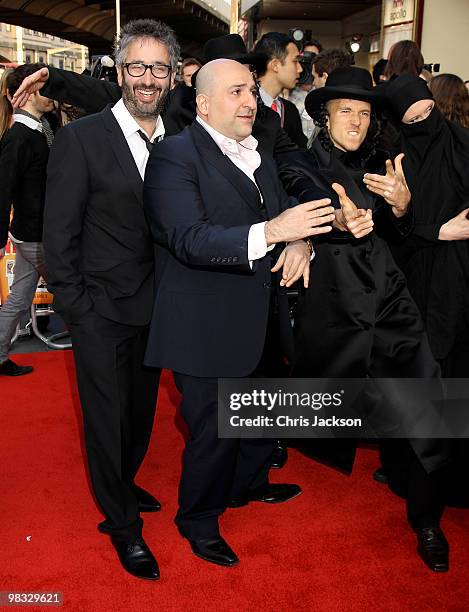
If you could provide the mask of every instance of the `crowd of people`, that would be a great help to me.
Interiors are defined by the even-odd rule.
[[[116,83],[41,65],[23,65],[4,74],[0,102],[0,257],[9,236],[16,248],[15,274],[9,299],[0,309],[0,375],[19,376],[33,371],[9,359],[9,345],[20,317],[30,304],[40,274],[48,282],[55,308],[70,329],[83,417],[87,458],[93,490],[105,519],[97,527],[109,536],[123,567],[137,578],[158,579],[160,567],[142,535],[142,513],[160,511],[161,503],[135,482],[152,434],[161,367],[172,370],[189,436],[184,451],[176,526],[197,557],[227,567],[239,562],[237,554],[220,534],[218,518],[225,510],[254,502],[283,504],[302,493],[299,484],[270,484],[269,470],[286,462],[285,443],[271,439],[225,439],[217,436],[218,379],[252,377],[469,378],[469,94],[461,78],[451,74],[431,75],[415,42],[399,41],[372,72],[353,65],[353,55],[340,49],[323,49],[319,41],[310,41],[302,48],[311,64],[307,80],[298,85],[305,57],[288,35],[270,31],[248,52],[239,34],[227,35],[206,42],[203,61],[186,57],[177,73],[180,49],[172,29],[160,22],[144,19],[126,23],[115,43]],[[418,554],[432,571],[443,572],[449,569],[449,546],[439,523],[447,503],[467,503],[469,489],[467,440],[418,439],[380,440],[381,467],[374,476],[406,499],[408,521],[416,536]],[[357,441],[327,442],[321,450],[312,439],[305,444],[312,455],[324,452],[343,469],[352,470]],[[55,131],[44,118],[55,104],[67,109],[69,117],[86,116]],[[298,288],[292,324],[291,290]]]

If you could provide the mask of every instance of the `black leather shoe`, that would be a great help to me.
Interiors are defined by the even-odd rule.
[[[295,484],[271,484],[259,491],[255,491],[248,494],[246,497],[233,499],[229,502],[228,507],[234,508],[247,505],[251,501],[255,501],[273,504],[285,502],[296,497],[302,493],[302,488]]]
[[[31,373],[33,370],[33,366],[20,366],[8,358],[6,361],[0,364],[0,375],[11,376],[19,376]]]
[[[161,503],[151,494],[140,487],[134,484],[134,491],[138,501],[139,512],[156,512],[161,510]]]
[[[417,551],[419,555],[428,567],[435,572],[447,572],[449,568],[449,545],[442,531],[439,527],[431,527],[429,528],[419,528],[415,529],[418,542]]]
[[[200,558],[212,563],[229,567],[233,566],[239,563],[239,560],[237,556],[223,538],[217,536],[207,539],[189,540],[193,553]]]
[[[389,480],[387,475],[383,467],[381,466],[373,472],[373,479],[377,482],[381,484],[388,484]]]
[[[135,538],[127,541],[121,541],[111,537],[111,541],[117,552],[121,563],[125,570],[137,578],[152,580],[156,580],[160,577],[158,565],[155,558],[142,537]]]
[[[277,440],[277,445],[272,455],[271,462],[271,467],[275,469],[279,469],[283,468],[286,463],[288,459],[288,453],[287,448],[282,440]]]

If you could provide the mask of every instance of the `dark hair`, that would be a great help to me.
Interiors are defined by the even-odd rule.
[[[321,53],[323,49],[323,47],[320,41],[316,39],[310,39],[303,42],[303,48],[307,46],[314,46],[318,49],[318,53]]]
[[[359,167],[363,168],[369,159],[376,154],[377,149],[381,134],[381,124],[376,112],[371,108],[370,124],[364,141],[358,150],[353,156],[353,163]],[[318,136],[320,142],[323,148],[326,152],[332,152],[334,145],[331,139],[327,126],[328,112],[326,103],[321,103],[312,117],[315,123],[320,129]]]
[[[187,66],[196,65],[200,68],[202,67],[202,63],[197,59],[193,57],[189,57],[189,58],[184,59],[181,65],[180,70],[181,76],[183,72],[183,71]]]
[[[124,25],[114,43],[114,53],[116,65],[121,65],[125,63],[127,49],[132,42],[139,39],[150,38],[164,45],[167,49],[169,53],[172,70],[176,70],[180,54],[180,48],[173,30],[163,22],[151,19],[139,19],[131,21]]]
[[[437,106],[446,119],[456,122],[466,128],[469,128],[469,93],[462,79],[453,74],[441,74],[434,77],[429,83],[429,87],[434,97]]]
[[[372,72],[373,80],[376,86],[377,85],[382,81],[380,77],[384,75],[388,60],[382,58],[382,59],[378,60],[374,66]]]
[[[353,64],[353,56],[349,53],[340,49],[327,49],[313,57],[311,63],[315,66],[315,70],[318,75],[321,76],[325,73],[329,74],[337,68],[348,67]]]
[[[264,34],[255,46],[254,51],[256,53],[262,53],[266,55],[269,61],[272,59],[278,59],[283,63],[288,55],[287,46],[291,43],[296,44],[292,38],[285,34],[277,32],[271,32]],[[260,70],[258,76],[263,76],[266,71],[266,66],[262,73]]]
[[[33,64],[27,64],[21,65],[13,69],[7,71],[3,74],[0,89],[1,93],[0,98],[0,139],[10,127],[13,113],[13,108],[8,98],[14,95],[26,77],[36,72],[46,65],[42,63],[37,63]]]
[[[388,58],[388,62],[385,71],[385,75],[388,80],[396,76],[403,74],[411,74],[419,77],[424,65],[424,58],[418,46],[414,41],[408,40],[404,40],[396,43],[392,46]]]

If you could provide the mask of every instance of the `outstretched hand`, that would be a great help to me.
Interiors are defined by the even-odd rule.
[[[18,89],[12,97],[11,101],[13,108],[21,108],[28,100],[30,95],[40,91],[49,78],[49,69],[46,66],[33,73],[25,78]]]
[[[369,190],[385,199],[385,201],[393,207],[393,213],[398,217],[403,216],[406,212],[411,199],[411,194],[406,181],[402,165],[402,160],[405,155],[401,153],[395,157],[394,164],[389,158],[386,162],[386,175],[366,173],[364,176],[363,181]]]
[[[336,216],[336,220],[333,224],[336,228],[342,231],[348,231],[356,238],[361,238],[370,233],[373,229],[372,210],[358,209],[354,203],[347,195],[343,186],[338,183],[333,183],[332,188],[338,194],[341,209],[335,211]]]

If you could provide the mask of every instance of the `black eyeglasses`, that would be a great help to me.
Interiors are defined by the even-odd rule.
[[[171,66],[163,64],[145,64],[141,62],[132,62],[123,64],[127,71],[130,76],[135,77],[141,77],[145,74],[148,69],[150,69],[152,75],[156,78],[161,79],[166,78],[169,74],[171,70]]]

